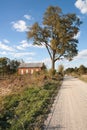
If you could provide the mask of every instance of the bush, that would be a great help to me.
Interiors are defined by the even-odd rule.
[[[54,76],[56,74],[56,70],[50,69],[49,71],[49,75],[52,76]]]

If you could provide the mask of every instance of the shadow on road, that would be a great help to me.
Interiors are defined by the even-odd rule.
[[[61,89],[72,89],[74,87],[68,87],[70,86],[66,87],[61,87]]]
[[[66,80],[72,81],[76,81],[77,79],[77,78],[70,76],[65,76],[64,79],[64,81],[68,81]]]
[[[66,128],[64,127],[59,124],[60,125],[54,126],[49,127],[49,126],[43,130],[61,130]]]

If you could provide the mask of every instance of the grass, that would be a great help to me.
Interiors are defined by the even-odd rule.
[[[50,110],[51,104],[53,100],[54,97],[58,91],[59,90],[60,82],[58,79],[52,80],[54,79],[44,78],[44,76],[40,76],[39,78],[32,77],[34,78],[31,80],[35,81],[31,86],[27,84],[27,87],[23,87],[22,91],[17,91],[19,90],[13,92],[6,96],[0,98],[0,130],[41,130],[43,126],[44,120],[49,112]],[[41,84],[42,81],[42,86]]]

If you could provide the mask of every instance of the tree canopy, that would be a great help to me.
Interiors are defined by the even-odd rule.
[[[29,30],[27,34],[29,39],[33,39],[33,44],[40,45],[44,45],[46,48],[50,56],[52,63],[52,68],[54,71],[55,67],[55,62],[63,58],[67,58],[68,60],[72,60],[73,57],[77,55],[78,52],[77,47],[78,40],[75,37],[79,31],[80,24],[82,23],[78,17],[77,18],[76,14],[63,14],[61,9],[59,7],[55,6],[51,6],[49,7],[48,7],[45,13],[44,13],[42,26],[40,26],[37,22],[33,24],[31,28]]]
[[[72,73],[79,75],[87,74],[87,67],[83,65],[79,65],[81,66],[73,68],[68,68],[65,70],[65,74],[71,74],[72,76]]]
[[[10,60],[9,58],[5,57],[1,57],[0,60],[0,75],[4,74],[8,74],[15,73],[16,72],[18,67],[20,63],[19,61],[15,60]]]

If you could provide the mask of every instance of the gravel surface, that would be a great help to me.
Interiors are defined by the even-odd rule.
[[[87,130],[87,83],[85,83],[76,78],[68,77],[68,76],[64,78],[64,81],[60,90],[60,91],[57,96],[54,102],[53,106],[51,110],[51,112],[48,116],[47,120],[45,122],[45,126],[44,130]]]

